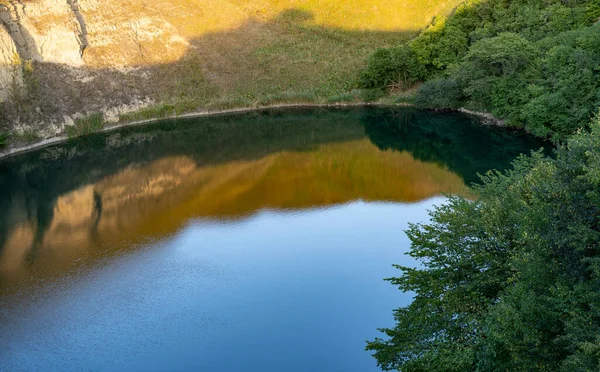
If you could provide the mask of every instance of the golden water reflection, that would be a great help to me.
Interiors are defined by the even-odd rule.
[[[100,264],[110,257],[139,250],[150,242],[172,237],[193,220],[227,222],[245,220],[263,210],[288,211],[325,208],[358,200],[409,203],[444,194],[467,194],[466,184],[477,181],[477,174],[492,169],[505,170],[516,156],[540,147],[540,143],[531,137],[514,133],[507,129],[486,127],[463,115],[427,112],[406,108],[361,108],[345,109],[299,108],[190,119],[170,120],[146,126],[124,128],[116,132],[92,135],[0,162],[0,297],[4,291],[25,290],[22,281],[34,282],[52,276],[67,278],[73,270]]]
[[[55,203],[50,224],[35,242],[39,229],[37,219],[24,216],[11,216],[22,220],[10,233],[0,257],[0,272],[6,279],[20,276],[38,266],[60,268],[79,258],[99,254],[97,247],[110,247],[117,249],[125,245],[131,246],[135,241],[171,235],[190,219],[198,218],[215,220],[243,218],[263,209],[285,210],[324,207],[360,199],[370,201],[414,202],[444,193],[462,193],[466,191],[462,178],[437,164],[415,160],[408,152],[381,151],[367,139],[341,143],[325,144],[310,151],[283,151],[252,160],[239,160],[222,164],[201,166],[187,156],[170,156],[144,164],[133,164],[117,173],[59,196]],[[15,197],[14,213],[25,210],[17,204],[23,201]],[[33,250],[35,250],[35,261],[28,260]]]

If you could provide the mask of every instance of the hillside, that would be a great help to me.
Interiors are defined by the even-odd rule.
[[[326,101],[348,90],[353,78],[364,66],[366,58],[376,49],[401,42],[429,23],[434,15],[449,13],[460,0],[365,0],[349,2],[340,1],[250,0],[161,1],[153,0],[130,2],[119,0],[1,0],[0,8],[0,99],[4,100],[1,114],[3,131],[22,135],[19,139],[47,137],[63,132],[66,126],[87,124],[85,117],[100,112],[106,122],[116,122],[122,114],[147,109],[133,118],[158,116],[201,109],[262,104],[271,102]]]
[[[361,74],[359,85],[366,88],[383,90],[390,87],[405,89],[417,83],[425,81],[418,89],[415,100],[416,105],[423,108],[452,109],[465,106],[478,111],[486,111],[503,120],[508,125],[526,129],[537,136],[551,139],[556,142],[565,140],[567,136],[588,125],[600,105],[600,3],[596,0],[561,1],[557,0],[467,0],[456,8],[449,17],[436,19],[414,39],[390,48],[377,50],[370,59],[368,66]]]

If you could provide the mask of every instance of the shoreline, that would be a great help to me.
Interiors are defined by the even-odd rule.
[[[160,118],[147,119],[129,122],[119,123],[105,127],[99,131],[89,134],[108,132],[127,127],[146,125],[154,123],[163,120],[186,119],[223,115],[249,113],[272,109],[299,108],[333,108],[356,107],[415,107],[415,104],[405,103],[388,103],[366,102],[358,102],[356,103],[327,103],[323,104],[313,103],[294,103],[278,104],[255,107],[245,107],[228,109],[211,111],[198,111],[180,115],[172,115]],[[31,144],[0,150],[0,160],[4,160],[8,158],[29,152],[41,149],[51,145],[59,144],[78,137],[69,137],[65,135],[61,135],[42,140]],[[464,108],[460,108],[449,111],[475,116],[483,120],[483,124],[491,125],[504,126],[504,121],[495,117],[488,113],[473,111]]]

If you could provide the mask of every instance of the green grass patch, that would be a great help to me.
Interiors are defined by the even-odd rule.
[[[257,97],[256,103],[261,106],[265,106],[272,105],[290,103],[316,103],[319,98],[316,93],[308,91],[310,92],[287,92],[272,94],[267,94]]]
[[[66,128],[66,132],[69,137],[75,137],[88,134],[94,133],[99,131],[103,129],[104,125],[104,117],[101,112],[97,112],[81,118],[76,119],[74,125]]]
[[[121,114],[119,116],[119,122],[129,122],[146,120],[166,118],[175,114],[175,106],[171,104],[162,104],[153,106],[140,110],[133,112]]]
[[[328,103],[335,103],[350,102],[354,102],[358,99],[357,98],[354,94],[347,92],[343,92],[345,93],[336,94],[328,97],[327,100]]]
[[[414,94],[412,95],[402,95],[390,96],[390,99],[389,103],[394,104],[410,104],[410,105],[414,104],[415,100],[415,96]]]
[[[20,133],[16,133],[11,136],[11,140],[15,142],[21,142],[28,143],[35,142],[41,139],[40,135],[33,131],[27,131]]]
[[[360,89],[362,90],[358,90],[354,91],[357,92],[361,100],[361,101],[368,102],[374,102],[385,96],[384,92],[378,89]]]

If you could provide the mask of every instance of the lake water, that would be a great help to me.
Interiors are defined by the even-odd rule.
[[[180,371],[378,371],[375,361],[364,349],[366,341],[378,336],[377,327],[393,326],[392,309],[408,304],[412,298],[382,280],[398,274],[391,264],[415,265],[407,255],[410,243],[402,231],[411,223],[428,221],[427,210],[444,201],[443,194],[471,195],[465,185],[478,181],[477,174],[492,168],[505,170],[516,155],[543,146],[533,138],[508,130],[481,125],[472,118],[457,114],[422,112],[410,109],[359,108],[353,109],[288,109],[163,122],[85,137],[0,162],[0,371]]]

